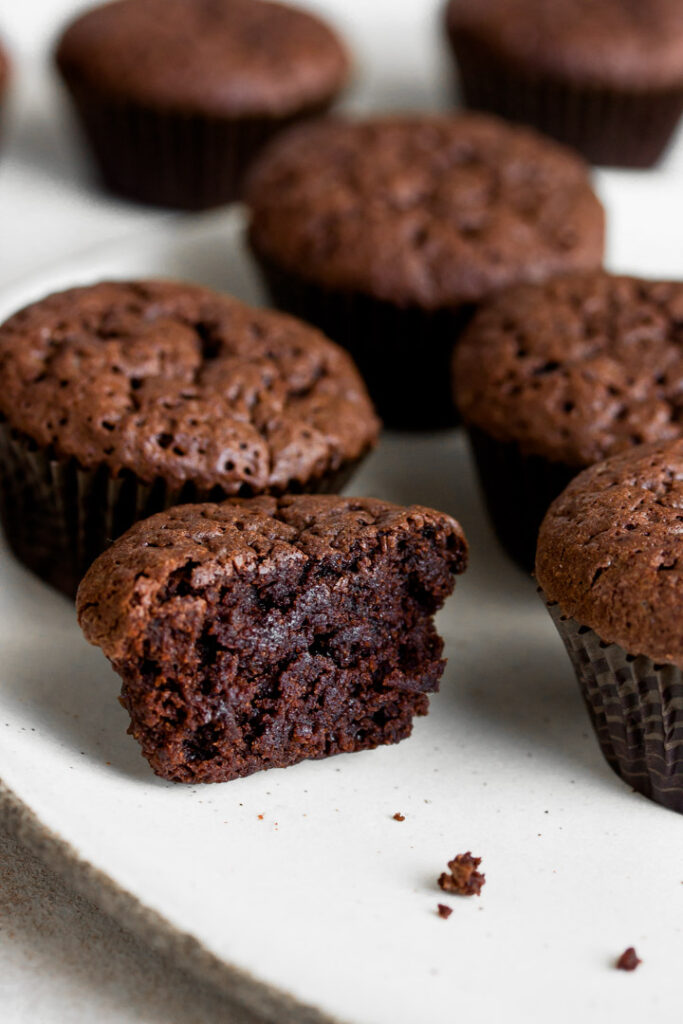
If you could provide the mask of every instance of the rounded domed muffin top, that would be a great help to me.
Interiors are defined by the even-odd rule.
[[[0,93],[3,91],[9,77],[9,60],[6,52],[1,42],[0,43]]]
[[[525,455],[535,455],[580,468],[634,445],[679,437],[683,432],[683,283],[657,282],[598,273],[562,277],[539,286],[519,286],[495,296],[478,311],[457,346],[454,359],[454,395],[464,421],[500,441],[515,443]]]
[[[643,654],[658,662],[671,662],[683,667],[683,634],[680,611],[683,606],[683,439],[671,442],[644,446],[615,456],[580,473],[550,507],[540,530],[536,561],[536,577],[547,598],[559,604],[563,613],[595,631],[603,641],[617,643],[633,655]]]
[[[409,116],[356,121],[332,118],[292,129],[273,142],[256,162],[247,184],[247,202],[251,209],[250,240],[258,256],[321,286],[365,294],[401,305],[434,309],[476,302],[489,293],[521,280],[538,280],[572,269],[593,269],[601,265],[604,240],[604,213],[590,186],[585,165],[578,156],[530,131],[481,114],[453,117]]]
[[[284,116],[305,107],[328,103],[344,84],[350,67],[345,50],[333,32],[319,19],[299,9],[266,0],[116,0],[84,13],[66,28],[57,49],[56,60],[65,77],[101,92],[160,108],[219,116],[236,117],[253,115]]]
[[[107,282],[54,294],[18,312],[0,327],[0,413],[10,426],[59,458],[73,458],[88,469],[104,463],[115,476],[127,470],[148,483],[158,477],[177,487],[189,481],[204,490],[219,487],[225,494],[273,492],[313,483],[366,453],[376,440],[379,426],[363,383],[349,356],[317,331],[284,314],[250,308],[236,300],[201,287],[169,281]]]
[[[438,564],[423,561],[423,584],[429,575],[429,591],[423,594],[416,582],[415,591],[434,612],[453,589],[449,576],[465,572],[469,548],[460,524],[448,515],[418,505],[404,507],[371,498],[349,498],[326,495],[287,496],[234,499],[222,503],[176,506],[137,523],[94,562],[80,586],[77,602],[78,619],[88,641],[99,646],[115,661],[140,639],[140,626],[160,603],[181,595],[194,597],[193,615],[206,605],[200,592],[223,586],[231,579],[258,577],[264,604],[286,603],[289,591],[306,586],[306,577],[312,563],[326,563],[328,580],[345,574],[355,581],[378,575],[373,559],[393,551],[405,558],[405,574],[420,575],[408,540],[421,537],[428,550],[439,553]],[[306,609],[310,620],[315,599]],[[324,601],[334,601],[334,591]]]
[[[504,57],[514,60],[531,73],[545,72],[551,77],[569,77],[579,85],[612,86],[631,90],[683,85],[683,7],[678,0],[451,0],[447,9],[447,26],[452,35],[465,41],[468,34]]]

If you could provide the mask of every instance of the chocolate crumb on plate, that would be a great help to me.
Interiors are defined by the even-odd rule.
[[[406,821],[405,820],[405,816],[399,812],[396,812],[393,816],[393,820],[400,822]]]
[[[439,917],[444,919],[448,919],[452,913],[452,909],[446,905],[439,903],[437,906],[437,912]]]
[[[635,970],[642,962],[640,958],[638,957],[634,947],[629,947],[620,956],[616,963],[616,967],[621,970],[630,972]]]
[[[478,870],[482,858],[473,857],[469,851],[463,854],[456,855],[453,860],[448,862],[449,873],[443,872],[439,878],[438,883],[441,889],[447,892],[465,896],[480,895],[481,889],[485,882],[485,875]]]

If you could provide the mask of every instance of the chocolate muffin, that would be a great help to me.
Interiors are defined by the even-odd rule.
[[[672,809],[683,812],[683,637],[680,620],[683,603],[683,563],[680,546],[683,527],[683,439],[626,450],[582,472],[552,505],[540,530],[536,563],[537,580],[573,663],[605,757],[618,774],[636,790]]]
[[[647,168],[657,162],[668,142],[683,111],[683,7],[679,0],[501,0],[449,0],[445,17],[466,105],[529,124],[581,151],[593,163]]]
[[[530,572],[533,566],[538,529],[548,506],[579,471],[619,451],[642,443],[679,437],[683,432],[683,283],[664,283],[598,273],[568,276],[537,286],[521,286],[497,295],[480,309],[455,351],[453,376],[455,397],[463,419],[468,428],[487,505],[499,537],[509,554]]]
[[[350,62],[337,36],[319,19],[296,8],[264,0],[117,0],[81,14],[64,32],[56,53],[57,65],[68,88],[106,187],[125,197],[152,204],[192,209],[210,207],[239,197],[244,171],[263,143],[286,125],[326,110],[346,83]]]
[[[173,508],[136,525],[93,564],[78,592],[78,619],[88,641],[101,647],[123,680],[122,702],[132,716],[130,730],[157,775],[179,782],[223,782],[264,769],[397,742],[410,735],[413,716],[427,714],[429,693],[437,690],[445,664],[432,617],[453,589],[455,575],[466,568],[467,545],[459,524],[448,516],[417,506],[403,508],[375,500],[311,496],[286,496]]]
[[[329,119],[294,130],[274,142],[260,158],[248,180],[246,197],[251,210],[250,243],[276,304],[320,326],[354,354],[384,420],[391,426],[423,428],[453,424],[455,417],[448,381],[452,346],[476,303],[496,290],[519,281],[538,280],[574,269],[593,269],[601,265],[604,235],[604,213],[591,188],[582,161],[567,151],[529,132],[483,116],[455,117],[410,116],[361,121]]]
[[[363,384],[348,355],[316,331],[282,314],[252,309],[234,299],[194,285],[160,281],[103,283],[55,294],[22,310],[0,327],[0,514],[11,547],[23,563],[66,593],[73,594],[90,561],[136,520],[178,502],[216,500],[227,496],[339,489],[376,440],[379,426]]]

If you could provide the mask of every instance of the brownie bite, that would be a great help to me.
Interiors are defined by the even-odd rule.
[[[536,575],[544,597],[572,661],[606,760],[634,789],[671,808],[683,813],[683,632],[680,625],[683,602],[683,565],[681,539],[683,528],[683,439],[637,447],[619,454],[582,472],[552,505],[541,527],[536,560]]]
[[[665,148],[683,112],[683,5],[677,0],[452,0],[446,7],[447,28],[465,100],[469,107],[490,111],[514,121],[525,122],[579,150],[593,163],[642,167],[656,163]]]
[[[136,525],[94,563],[80,586],[77,603],[80,624],[89,642],[100,646],[123,681],[122,702],[132,716],[130,730],[157,775],[180,782],[223,782],[263,769],[398,742],[410,735],[413,716],[427,714],[429,693],[436,691],[445,664],[432,617],[453,589],[454,576],[466,568],[467,545],[459,524],[448,516],[417,506],[404,508],[372,499],[349,499],[327,496],[284,496],[173,508]]]
[[[191,209],[210,207],[239,197],[244,171],[263,143],[286,125],[326,110],[346,83],[350,64],[344,48],[334,32],[318,18],[295,7],[263,0],[116,0],[83,13],[64,32],[56,53],[57,64],[74,104],[104,183],[114,193],[146,203]]]
[[[533,564],[538,529],[548,506],[579,471],[619,451],[647,442],[680,437],[683,431],[683,283],[650,281],[596,273],[568,276],[537,286],[521,286],[497,295],[480,309],[455,351],[453,377],[455,398],[470,435],[485,498],[497,532],[508,553],[530,572]]]
[[[249,241],[276,305],[315,323],[354,354],[384,421],[390,426],[424,428],[452,424],[456,418],[448,382],[451,348],[477,302],[508,284],[601,266],[605,219],[580,158],[532,133],[487,117],[467,115],[460,117],[409,116],[366,120],[328,119],[293,130],[275,141],[261,156],[249,178],[246,195],[251,214]]]
[[[0,514],[10,545],[24,564],[67,593],[74,594],[83,572],[106,545],[139,518],[180,502],[216,500],[233,495],[338,490],[376,441],[379,425],[359,374],[346,353],[313,329],[283,314],[249,308],[231,297],[194,285],[167,281],[107,282],[55,294],[22,310],[0,327]]]

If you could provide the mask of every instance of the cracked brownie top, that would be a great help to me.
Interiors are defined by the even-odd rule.
[[[74,458],[87,469],[104,463],[115,476],[127,470],[146,482],[161,477],[176,487],[190,481],[205,491],[218,486],[226,494],[273,492],[307,484],[362,456],[376,441],[379,426],[363,384],[349,356],[317,331],[285,315],[250,308],[234,299],[196,286],[166,281],[103,283],[55,294],[20,311],[0,327],[0,413],[12,428],[60,458]]]
[[[617,455],[580,473],[549,509],[539,535],[536,563],[536,576],[548,600],[557,602],[564,613],[596,632],[604,642],[617,643],[633,655],[644,654],[656,661],[683,665],[683,633],[679,625],[683,593],[683,439],[644,446]]]
[[[526,456],[536,455],[580,469],[634,445],[676,438],[683,432],[683,283],[663,283],[597,273],[564,277],[539,286],[520,286],[498,295],[477,313],[458,346],[454,362],[455,397],[463,419],[501,442],[515,442]]]
[[[355,121],[334,118],[293,129],[271,144],[255,166],[246,191],[252,214],[250,241],[259,255],[290,271],[326,287],[365,294],[401,305],[434,309],[475,302],[491,292],[520,281],[539,280],[570,270],[598,268],[603,258],[604,213],[591,189],[585,163],[570,151],[527,130],[479,114],[454,117],[400,117]]]

